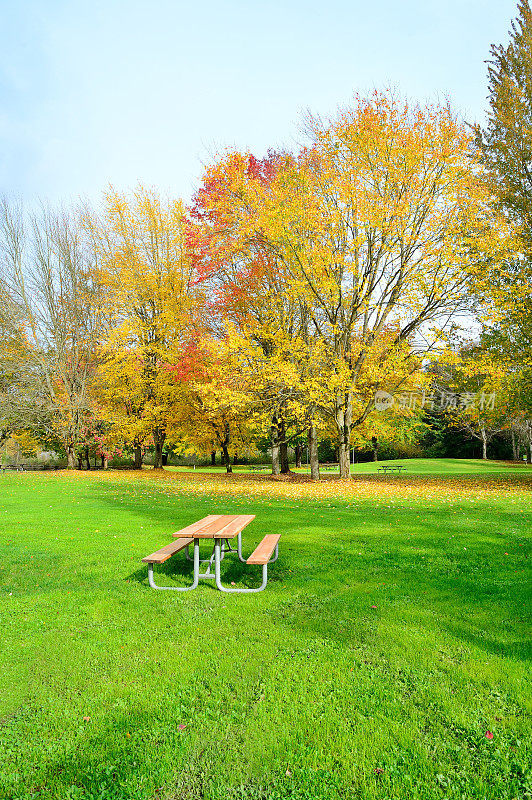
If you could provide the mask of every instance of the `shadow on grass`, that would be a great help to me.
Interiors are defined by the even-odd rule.
[[[532,658],[531,642],[524,629],[529,612],[527,580],[517,576],[515,566],[527,566],[527,554],[521,550],[518,562],[505,560],[504,547],[493,530],[468,532],[467,548],[449,536],[449,531],[456,530],[457,515],[450,512],[438,512],[438,525],[420,524],[415,514],[406,512],[402,516],[417,534],[409,540],[384,530],[377,533],[363,530],[363,545],[356,536],[320,545],[320,565],[308,570],[307,592],[287,597],[283,603],[283,624],[312,637],[327,637],[338,644],[349,645],[353,638],[349,632],[363,633],[364,625],[372,636],[383,635],[386,629],[420,629],[437,637],[442,633],[466,645],[500,657],[528,661]],[[503,527],[512,521],[512,515],[502,515],[498,523]],[[291,579],[299,583],[297,572]],[[336,548],[341,541],[341,554]]]
[[[171,775],[177,773],[176,764],[183,767],[177,786],[182,793],[176,796],[194,800],[203,797],[201,774],[201,750],[191,749],[189,735],[178,727],[179,709],[175,707],[176,719],[174,725],[164,713],[159,719],[156,712],[132,708],[128,713],[109,715],[100,725],[97,733],[91,733],[92,722],[86,723],[86,731],[65,753],[36,769],[31,777],[31,794],[24,794],[24,788],[18,785],[8,797],[52,797],[64,800],[139,800],[158,796],[158,787]],[[166,759],[158,759],[157,752],[162,746]]]
[[[345,775],[332,773],[320,767],[293,769],[293,774],[284,766],[268,772],[262,779],[249,777],[243,781],[220,766],[220,736],[208,726],[198,742],[198,735],[190,737],[190,723],[182,731],[164,714],[159,718],[151,712],[135,709],[131,713],[110,717],[96,735],[88,733],[62,756],[52,759],[34,772],[26,785],[16,784],[10,797],[52,797],[64,800],[144,800],[161,797],[171,800],[201,800],[206,797],[223,798],[230,800],[265,800],[282,797],[303,800],[313,797],[322,800],[339,800],[347,795],[348,785]]]
[[[526,535],[526,514],[498,511],[496,518],[490,509],[454,502],[452,509],[433,506],[420,516],[420,507],[371,508],[371,501],[357,509],[340,508],[345,500],[335,500],[339,517],[328,512],[326,503],[299,500],[299,510],[293,514],[288,497],[285,506],[261,507],[250,542],[279,527],[280,518],[284,527],[279,559],[269,570],[268,591],[282,583],[292,591],[276,597],[287,612],[282,622],[310,635],[346,642],[341,620],[364,618],[375,604],[399,625],[423,624],[490,654],[522,660],[530,659],[530,649],[521,629],[529,597],[523,569],[527,566],[524,546],[506,558],[510,530],[516,544]],[[216,504],[207,498],[188,497],[180,505],[180,524],[184,525],[213,510],[226,514],[233,510],[230,497]],[[260,570],[244,565],[231,554],[222,562],[222,582],[252,588],[260,583]],[[180,555],[156,568],[156,581],[164,585],[164,579],[184,585],[192,582],[192,564]],[[166,523],[176,507],[173,498],[162,497],[157,506],[135,504],[137,513],[157,523]],[[127,577],[147,586],[147,567],[140,567]],[[202,580],[197,591],[203,591],[203,583],[215,590],[214,581]],[[101,499],[112,506],[118,503],[112,496]]]
[[[247,565],[239,561],[235,553],[228,553],[221,563],[221,579],[222,585],[227,586],[234,584],[239,588],[255,588],[262,583],[262,567],[254,565]],[[167,586],[172,587],[179,585],[185,587],[193,583],[193,563],[180,554],[159,565],[154,565],[154,579],[156,584],[163,587]],[[152,591],[157,591],[148,586],[148,563],[124,577],[124,581],[135,581]],[[214,578],[202,578],[200,574],[198,590],[206,585],[217,591]],[[268,569],[268,584],[279,579],[276,573],[276,561]],[[212,550],[206,550],[201,553],[201,558],[208,558]],[[208,564],[200,564],[200,573],[207,571]],[[214,562],[210,571],[214,576]]]
[[[529,636],[524,634],[522,638],[509,638],[503,642],[487,631],[478,628],[474,629],[469,624],[443,623],[439,626],[453,637],[467,644],[496,656],[527,662],[532,660],[532,644]]]

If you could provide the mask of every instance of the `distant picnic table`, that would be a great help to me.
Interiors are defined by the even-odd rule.
[[[65,467],[55,464],[48,464],[44,463],[40,464],[30,463],[21,463],[17,464],[8,464],[0,465],[0,472],[15,471],[21,472],[22,471],[32,471],[55,470],[63,469]]]
[[[385,475],[389,472],[396,472],[400,474],[402,471],[406,471],[406,467],[403,465],[382,465],[378,467],[377,472],[381,472],[382,471]]]

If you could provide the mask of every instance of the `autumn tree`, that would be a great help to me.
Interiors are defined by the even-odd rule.
[[[521,0],[518,4],[518,19],[511,24],[509,45],[491,45],[491,59],[488,63],[489,95],[489,107],[487,123],[484,129],[477,127],[477,139],[493,190],[503,208],[518,224],[524,240],[529,247],[532,243],[532,175],[530,168],[532,157],[532,14],[528,0]]]
[[[178,201],[164,201],[153,191],[140,187],[132,195],[126,196],[112,190],[106,194],[104,212],[98,216],[88,215],[86,220],[98,257],[98,279],[103,288],[103,307],[109,322],[108,332],[102,344],[101,399],[108,410],[108,417],[116,436],[134,448],[136,466],[140,466],[142,446],[151,439],[155,447],[154,468],[162,468],[162,454],[169,423],[180,397],[173,370],[178,363],[189,341],[198,335],[197,299],[200,291],[194,284],[193,269],[186,247],[187,225],[183,205]]]
[[[273,474],[288,472],[288,444],[299,440],[303,431],[310,430],[313,477],[318,477],[316,429],[317,409],[315,399],[317,383],[326,381],[326,368],[314,350],[309,336],[308,315],[302,298],[287,289],[287,275],[283,265],[272,248],[265,245],[259,219],[264,195],[270,193],[276,174],[292,161],[290,155],[271,152],[263,160],[246,153],[230,152],[208,168],[193,204],[192,215],[195,225],[190,243],[201,279],[207,290],[214,324],[220,337],[230,336],[234,352],[239,354],[241,372],[245,371],[247,385],[256,413],[261,415],[271,440]]]
[[[232,458],[239,452],[250,449],[257,425],[251,396],[239,363],[227,340],[204,336],[197,347],[189,347],[175,374],[177,383],[184,394],[184,401],[176,405],[169,434],[170,441],[179,442],[187,450],[207,454],[220,449],[227,473],[232,473]]]
[[[449,391],[443,393],[443,403],[446,414],[455,426],[463,430],[482,444],[482,457],[485,461],[488,457],[488,446],[494,437],[509,427],[511,416],[511,377],[506,369],[481,342],[467,344],[461,348],[460,356],[452,369],[452,376],[447,387]]]
[[[309,334],[323,342],[329,361],[334,363],[336,380],[328,386],[339,442],[341,477],[349,477],[349,447],[353,429],[364,422],[374,407],[374,391],[381,387],[393,392],[419,366],[421,358],[432,349],[452,316],[466,305],[468,262],[467,241],[474,231],[477,236],[488,194],[479,183],[470,155],[471,136],[446,107],[412,107],[389,94],[375,94],[368,99],[357,98],[354,105],[326,124],[310,117],[306,125],[311,141],[296,163],[278,171],[269,191],[261,196],[257,223],[266,249],[272,252],[287,277],[285,292],[295,296],[307,311]]]
[[[4,327],[8,327],[13,344],[10,354],[12,377],[9,385],[7,411],[11,427],[17,430],[30,430],[42,439],[60,442],[66,453],[69,468],[75,467],[75,450],[83,439],[84,428],[92,412],[91,391],[98,363],[97,344],[99,335],[98,288],[93,279],[93,254],[76,216],[44,210],[39,214],[27,217],[20,206],[3,201],[0,207],[0,279],[3,293],[8,299],[9,317],[4,313]]]

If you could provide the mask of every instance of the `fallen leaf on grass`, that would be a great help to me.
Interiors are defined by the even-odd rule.
[[[384,773],[384,769],[379,767],[374,770],[374,774],[379,775]]]
[[[90,722],[91,720],[90,716],[84,716],[83,719],[84,722]]]
[[[188,726],[185,724],[180,724],[179,726],[178,724],[178,728],[179,730],[183,730]]]
[[[485,737],[490,740],[493,739],[493,735],[494,736],[492,732],[488,730],[485,734]]]

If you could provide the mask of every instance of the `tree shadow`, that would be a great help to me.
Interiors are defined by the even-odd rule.
[[[471,514],[470,507],[463,507],[464,519],[460,520],[455,507],[453,512],[438,512],[436,521],[420,523],[416,512],[402,512],[403,527],[415,532],[411,539],[401,539],[398,533],[385,529],[377,533],[364,530],[358,537],[322,540],[320,544],[320,567],[309,569],[307,595],[301,593],[283,600],[282,624],[313,638],[325,637],[340,645],[350,644],[350,637],[346,632],[354,621],[360,631],[366,628],[377,636],[380,622],[397,630],[427,626],[463,643],[500,657],[528,661],[532,656],[531,642],[523,631],[528,605],[526,581],[519,581],[505,561],[498,531],[473,530],[474,541],[469,540],[467,549],[449,538],[449,533],[470,534],[467,519]],[[501,514],[497,524],[503,529],[509,529],[513,514]]]
[[[87,722],[87,732],[82,741],[78,738],[69,751],[55,757],[35,770],[31,776],[31,796],[51,796],[79,800],[90,798],[112,798],[116,800],[141,800],[147,797],[158,796],[157,786],[168,778],[163,765],[159,765],[156,755],[158,742],[163,736],[165,748],[171,747],[174,761],[182,764],[180,787],[187,794],[179,795],[190,799],[203,797],[203,793],[191,791],[197,784],[201,768],[200,762],[202,751],[191,747],[186,730],[180,730],[176,724],[170,724],[163,713],[159,723],[153,709],[148,711],[132,707],[125,713],[113,713],[107,716],[96,734],[90,732],[91,723]],[[28,796],[24,792],[25,787],[19,783],[10,797]],[[149,761],[150,769],[140,770],[143,779],[139,782],[139,763]]]
[[[429,508],[425,511],[397,506],[391,511],[361,507],[348,513],[346,529],[322,520],[327,535],[317,537],[315,514],[309,523],[310,506],[302,518],[290,517],[279,560],[268,569],[268,588],[289,580],[295,591],[282,596],[283,608],[288,611],[282,618],[284,624],[311,636],[324,637],[345,643],[345,638],[337,622],[339,611],[347,618],[365,617],[374,603],[367,598],[383,597],[388,609],[393,607],[397,622],[410,608],[425,613],[432,626],[470,646],[480,647],[487,653],[523,660],[530,658],[530,651],[514,622],[521,620],[528,601],[525,581],[518,579],[501,558],[504,551],[500,535],[515,526],[515,513],[498,511],[495,525],[486,512],[454,501],[452,509]],[[222,582],[253,589],[260,581],[260,569],[244,565],[232,554],[222,561]],[[220,498],[220,502],[192,499],[188,507],[179,506],[179,524],[184,525],[213,510],[228,514],[234,508],[232,498]],[[192,582],[192,564],[179,554],[157,568],[157,573],[171,581]],[[279,528],[280,504],[275,507],[262,507],[248,545],[265,533]],[[175,503],[163,497],[164,503],[155,506],[135,505],[136,512],[142,518],[166,525]],[[148,587],[147,566],[131,571],[128,578]],[[458,547],[451,535],[470,537],[467,548]],[[113,496],[99,499],[114,507],[121,505]],[[215,591],[214,581],[199,580]],[[376,596],[377,586],[388,586],[384,596],[381,588]],[[307,498],[311,503],[321,505],[317,498]],[[333,501],[343,505],[345,497]],[[518,516],[522,524],[525,513]]]

